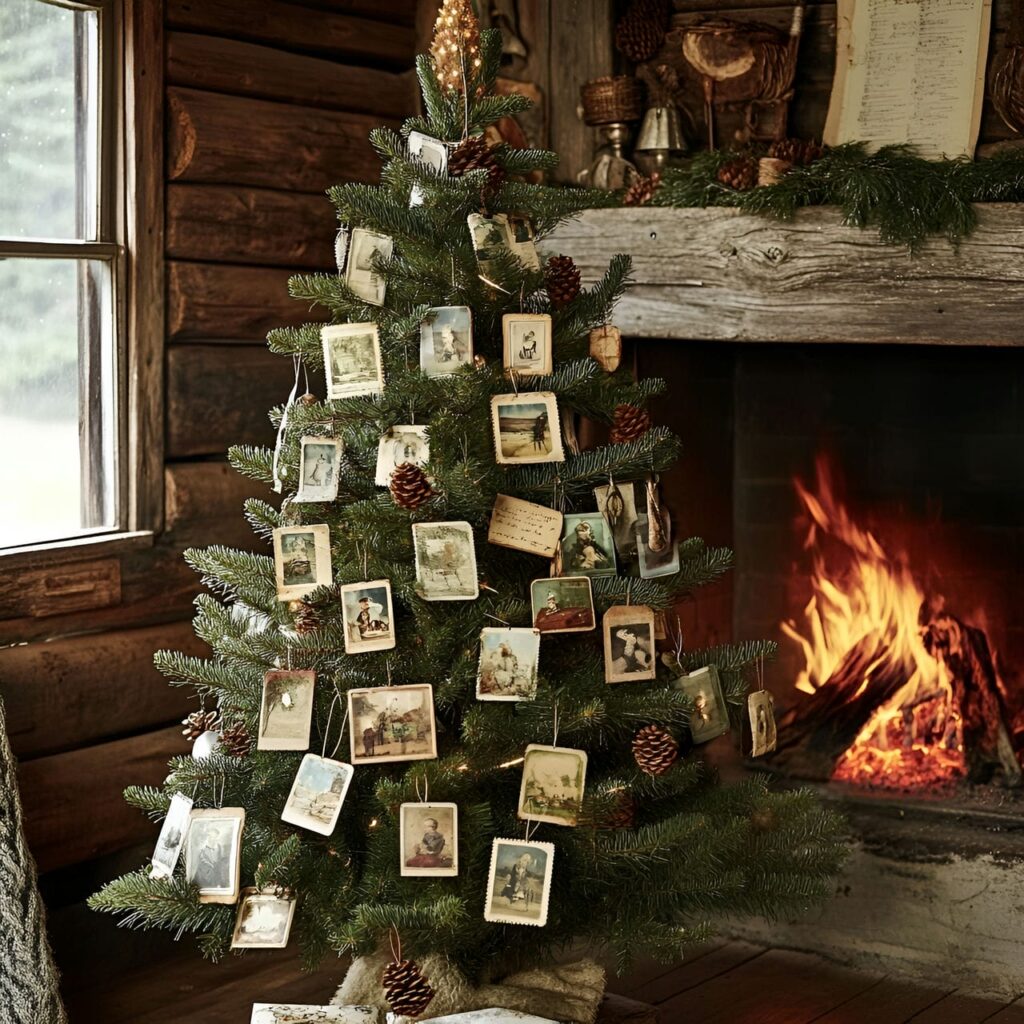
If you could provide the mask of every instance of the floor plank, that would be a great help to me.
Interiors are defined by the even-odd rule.
[[[633,965],[628,974],[620,977],[609,971],[607,985],[608,991],[630,997],[637,998],[644,993],[645,989],[670,974],[680,969],[680,963],[665,963],[645,958]],[[685,955],[683,963],[689,965],[700,959],[717,951],[728,943],[723,941],[709,943],[696,947]]]
[[[681,993],[661,1004],[664,1021],[685,1020],[707,1024],[808,1024],[823,1014],[847,1002],[876,983],[879,978],[835,966],[814,955],[779,951],[768,951],[688,992]]]
[[[915,1024],[979,1024],[983,1021],[988,1021],[997,1005],[992,1001],[955,992],[908,1019]],[[1024,1016],[1002,1018],[999,1024],[1016,1024],[1024,1020]],[[1008,1007],[998,1012],[1006,1012],[1014,1007]]]
[[[814,1024],[891,1024],[904,1024],[915,1014],[927,1009],[950,994],[950,989],[934,989],[912,984],[901,979],[884,978],[847,1002],[814,1019]]]
[[[1019,1000],[995,1012],[992,1016],[984,1018],[985,1024],[1024,1024],[1024,998]]]
[[[706,955],[684,962],[666,974],[632,991],[631,995],[640,1000],[658,1005],[673,997],[702,985],[763,954],[763,948],[748,943],[735,941],[714,949]]]

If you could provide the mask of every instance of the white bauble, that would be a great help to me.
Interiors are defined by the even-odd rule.
[[[217,731],[206,731],[199,736],[194,742],[192,750],[192,755],[194,759],[200,760],[205,759],[220,751],[221,747],[219,735]]]

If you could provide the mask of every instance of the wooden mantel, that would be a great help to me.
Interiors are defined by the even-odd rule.
[[[631,254],[635,282],[617,308],[616,321],[626,335],[638,337],[728,341],[905,343],[1024,346],[1024,204],[987,204],[979,207],[979,228],[956,248],[943,239],[932,239],[913,257],[905,248],[881,244],[875,231],[843,226],[838,208],[826,207],[801,210],[794,221],[785,223],[726,209],[678,209],[644,208],[591,210],[564,225],[545,241],[544,249],[572,255],[587,282],[595,280],[615,253]]]

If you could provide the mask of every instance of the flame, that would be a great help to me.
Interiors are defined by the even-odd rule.
[[[863,693],[883,661],[906,680],[890,698],[876,708],[835,767],[833,779],[892,788],[916,788],[950,783],[965,774],[960,711],[945,663],[932,657],[923,644],[920,614],[926,598],[913,575],[905,555],[891,556],[872,533],[856,524],[836,496],[826,459],[818,458],[815,494],[799,481],[794,483],[809,524],[804,547],[812,559],[812,595],[798,624],[792,620],[782,624],[783,633],[800,647],[805,662],[795,686],[807,694],[836,683],[837,671],[856,663],[863,677],[851,700]],[[861,662],[851,662],[850,655],[861,649],[868,657]]]

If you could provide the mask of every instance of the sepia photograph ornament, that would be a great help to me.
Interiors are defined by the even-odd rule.
[[[393,1011],[397,1014],[414,1017],[422,1014],[433,999],[435,994],[430,984],[414,961],[404,959],[393,961],[385,967],[382,976],[382,983],[388,1003]]]
[[[414,510],[431,498],[434,494],[429,478],[421,467],[412,463],[402,463],[392,472],[389,484],[389,490],[396,505],[407,510]]]
[[[202,709],[191,713],[180,723],[185,727],[182,731],[182,735],[189,741],[194,741],[208,731],[217,731],[220,727],[220,715],[217,710],[207,711]]]
[[[634,441],[643,436],[652,426],[651,416],[644,409],[627,404],[621,404],[615,407],[609,438],[611,444],[622,444]]]
[[[607,373],[613,373],[620,367],[622,355],[622,340],[620,328],[612,325],[605,325],[591,330],[589,336],[589,353]]]
[[[678,760],[679,746],[673,735],[657,724],[650,724],[639,730],[635,735],[632,746],[635,761],[642,771],[653,776],[659,776],[667,773]]]
[[[549,258],[545,271],[545,282],[551,306],[555,310],[562,309],[576,299],[580,292],[581,273],[570,256],[557,255]]]

